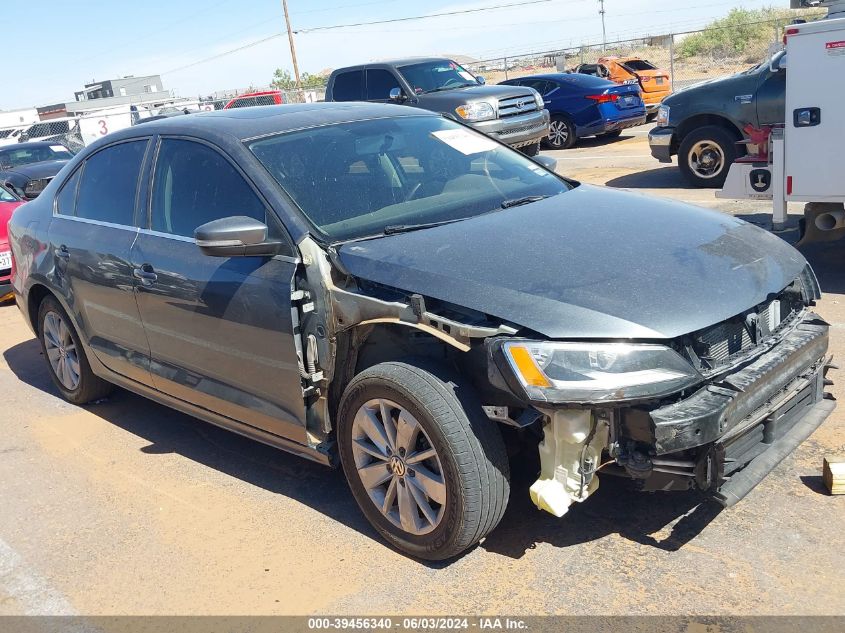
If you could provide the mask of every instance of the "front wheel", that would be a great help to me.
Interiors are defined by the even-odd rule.
[[[684,177],[691,185],[701,188],[721,188],[726,180],[731,164],[735,161],[738,155],[735,138],[724,128],[717,126],[707,126],[694,130],[685,136],[679,147],[678,156],[679,167]]]
[[[551,149],[568,149],[574,146],[577,140],[574,126],[568,118],[560,116],[554,116],[550,123],[550,134],[545,140],[546,146]]]
[[[460,554],[492,531],[499,522],[506,508],[509,492],[509,469],[503,441],[496,424],[487,418],[467,385],[459,385],[440,368],[425,368],[406,362],[385,362],[364,370],[351,381],[340,402],[337,435],[343,469],[354,497],[365,516],[382,536],[401,551],[420,559],[443,560]]]

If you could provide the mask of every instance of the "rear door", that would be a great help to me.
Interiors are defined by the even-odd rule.
[[[294,247],[272,212],[242,171],[220,149],[195,139],[162,138],[156,153],[148,203],[148,218],[131,252],[132,266],[145,277],[138,288],[138,305],[150,346],[152,376],[156,389],[207,410],[305,444],[305,411],[292,326],[291,287],[297,262]],[[209,221],[231,216],[248,216],[269,224],[271,238],[286,241],[288,254],[271,257],[212,257],[204,255],[195,244],[194,229]]]
[[[149,361],[149,348],[141,322],[134,294],[135,280],[129,258],[131,249],[137,236],[138,194],[140,177],[149,145],[149,139],[135,139],[108,146],[89,156],[64,183],[56,198],[54,216],[49,229],[49,239],[55,264],[56,283],[62,290],[72,312],[78,316],[81,333],[87,340],[97,359],[110,370],[143,384],[150,384]]]

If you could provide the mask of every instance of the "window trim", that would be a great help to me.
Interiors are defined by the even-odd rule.
[[[144,173],[153,137],[149,135],[117,140],[94,151],[82,158],[79,165],[64,179],[52,201],[52,215],[55,217],[116,228],[127,228],[135,230],[139,228],[139,205]],[[130,225],[91,219],[78,216],[78,196],[85,169],[89,159],[107,149],[126,143],[144,141],[148,144],[143,154],[136,182],[135,198],[132,224]],[[74,212],[73,216],[58,213],[58,196],[70,180],[77,172],[80,172],[80,178],[77,184],[73,205]]]
[[[143,234],[196,244],[195,238],[158,231],[152,229],[152,205],[156,183],[156,171],[162,143],[167,140],[179,140],[197,143],[205,146],[223,158],[238,173],[245,183],[252,191],[264,208],[265,212],[265,222],[268,227],[268,233],[275,228],[281,239],[286,243],[288,254],[274,256],[298,261],[297,250],[287,229],[276,215],[274,208],[249,176],[225,150],[214,143],[202,138],[183,134],[161,134],[156,138],[153,156],[150,164],[145,207],[142,211],[143,222],[138,222],[140,230]]]

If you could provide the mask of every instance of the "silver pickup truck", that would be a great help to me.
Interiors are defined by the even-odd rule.
[[[485,85],[483,77],[477,77],[455,62],[445,58],[413,58],[385,61],[343,68],[333,71],[327,84],[326,101],[363,101],[404,104],[436,112],[471,126],[530,156],[539,153],[540,141],[549,134],[549,113],[544,108],[542,97],[533,89],[520,86]]]

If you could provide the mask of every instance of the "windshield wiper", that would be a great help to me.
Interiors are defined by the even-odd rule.
[[[533,196],[526,196],[519,198],[511,199],[503,201],[500,206],[503,209],[519,206],[535,202],[548,198],[548,195],[535,195]]]
[[[390,235],[415,231],[444,225],[460,221],[467,218],[455,218],[457,219],[452,219],[435,222],[414,224],[392,225],[386,226],[383,231],[383,235]]]
[[[478,84],[470,83],[465,84],[455,85],[443,86],[426,91],[425,90],[425,94],[427,94],[442,91],[457,89],[465,87],[470,87]]]

